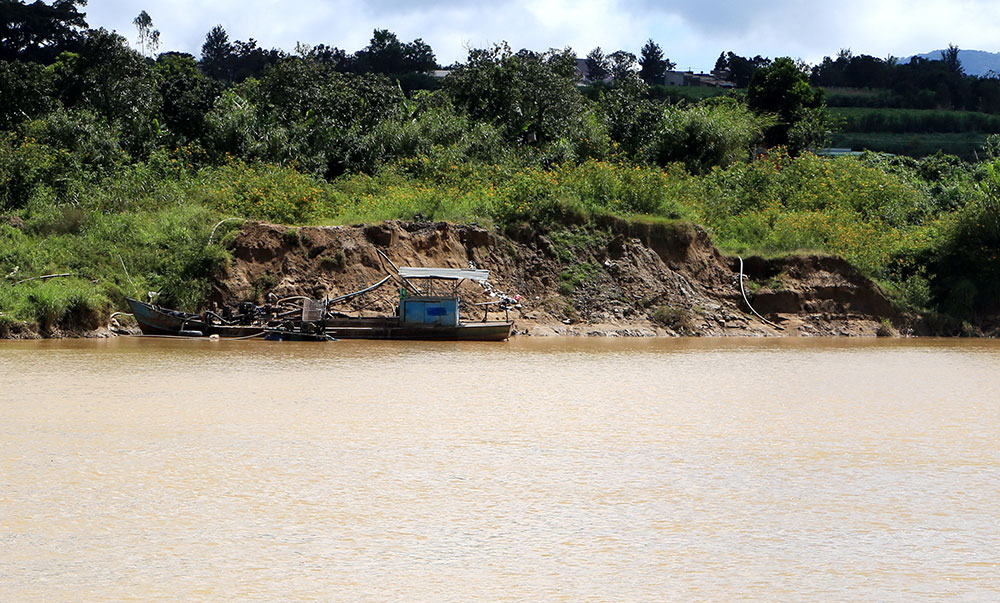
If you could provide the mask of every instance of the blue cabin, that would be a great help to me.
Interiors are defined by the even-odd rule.
[[[459,326],[459,298],[455,296],[429,296],[419,295],[415,296],[402,297],[400,301],[400,322],[405,325],[416,326]]]

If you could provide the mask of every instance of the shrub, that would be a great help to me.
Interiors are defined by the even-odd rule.
[[[678,331],[687,331],[692,330],[692,318],[690,310],[672,307],[663,305],[656,307],[650,315],[650,320],[658,325]]]
[[[241,162],[236,162],[217,168],[206,168],[199,173],[198,181],[209,204],[219,211],[228,214],[286,224],[306,223],[315,216],[326,185],[316,178],[302,174],[292,168],[263,164],[248,165]]]
[[[106,297],[95,292],[93,285],[78,279],[68,279],[60,280],[52,279],[47,281],[42,281],[18,285],[28,289],[27,302],[33,310],[34,318],[42,330],[49,331],[59,326],[70,329],[94,329],[104,324],[109,313],[110,304]]]
[[[31,138],[20,138],[11,133],[0,133],[0,211],[8,211],[25,207],[38,186],[46,186],[53,190],[58,197],[64,197],[71,191],[82,185],[80,168],[76,157],[66,150],[56,149],[38,142]]]
[[[880,322],[876,330],[876,337],[898,337],[899,333],[887,318],[883,318]]]
[[[342,250],[338,250],[333,255],[324,255],[319,258],[321,268],[324,270],[342,271],[346,266],[346,256]]]
[[[690,107],[671,106],[666,109],[658,127],[651,139],[638,153],[644,160],[663,166],[676,162],[683,163],[690,172],[703,175],[713,167],[726,167],[735,162],[748,160],[753,147],[761,138],[767,121],[755,116],[741,104],[731,99],[719,99],[715,102],[708,102]]]

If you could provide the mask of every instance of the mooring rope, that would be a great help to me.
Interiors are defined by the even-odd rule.
[[[215,342],[222,341],[237,341],[260,337],[266,334],[266,331],[260,331],[260,332],[246,336],[227,338],[208,336],[165,335],[151,334],[146,334],[134,335],[134,337],[149,338],[158,338],[184,340],[205,341],[211,341]]]
[[[759,318],[765,323],[770,325],[780,330],[784,330],[784,327],[778,325],[766,319],[753,308],[748,299],[743,285],[744,275],[743,266],[744,264],[742,256],[737,256],[739,260],[740,264],[739,284],[741,293],[748,308]]]

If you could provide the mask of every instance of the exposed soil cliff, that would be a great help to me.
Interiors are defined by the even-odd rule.
[[[509,229],[505,237],[477,227],[438,223],[391,222],[365,226],[291,228],[261,223],[248,223],[234,240],[234,261],[214,285],[211,301],[225,303],[267,295],[332,297],[361,289],[385,277],[387,265],[375,250],[379,249],[398,266],[476,267],[490,269],[492,290],[521,298],[523,308],[512,312],[518,334],[646,335],[875,335],[883,319],[900,320],[881,289],[840,258],[810,256],[775,259],[746,258],[744,286],[755,309],[767,318],[767,323],[751,313],[739,289],[739,259],[722,256],[702,229],[686,223],[640,223],[608,218],[594,227],[540,233],[528,226]],[[398,289],[388,285],[349,303],[345,309],[361,313],[387,313],[393,310]],[[465,308],[478,314],[471,304],[492,300],[489,292],[473,282],[459,286]]]

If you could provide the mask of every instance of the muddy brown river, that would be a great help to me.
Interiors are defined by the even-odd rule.
[[[1000,341],[888,340],[517,339],[501,344],[342,341],[329,343],[219,342],[122,338],[102,341],[0,342],[0,601],[240,600],[406,601],[927,600],[1000,600]]]

